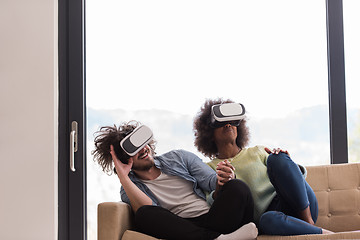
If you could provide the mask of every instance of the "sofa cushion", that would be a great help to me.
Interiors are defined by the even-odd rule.
[[[342,232],[338,233],[330,234],[326,235],[316,234],[303,235],[287,236],[277,236],[261,235],[257,237],[257,240],[322,240],[327,239],[325,240],[340,239],[360,239],[360,232]]]
[[[360,226],[360,164],[337,164],[339,165],[323,166],[315,166],[307,167],[308,173],[307,181],[313,189],[318,200],[319,208],[319,216],[316,225],[323,228],[328,229],[332,231],[339,232],[358,230]]]

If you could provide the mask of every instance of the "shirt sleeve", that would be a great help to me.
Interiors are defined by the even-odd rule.
[[[199,186],[203,191],[210,192],[214,190],[215,191],[217,178],[216,177],[216,172],[212,169],[205,163],[196,155],[190,152],[184,151],[185,150],[182,151],[184,160],[187,164],[187,168],[191,175],[196,179]]]
[[[131,205],[130,202],[130,201],[123,187],[121,186],[120,194],[121,198],[122,201],[130,205]]]
[[[265,166],[267,166],[267,159],[269,155],[265,150],[265,147],[263,146],[262,146],[259,145],[255,147],[259,150],[258,151],[260,159]]]
[[[214,189],[212,192],[207,194],[206,196],[206,200],[209,205],[211,206],[212,205],[214,201],[213,194],[215,191]]]
[[[302,174],[304,178],[305,180],[307,176],[307,169],[303,166],[299,164],[297,164],[299,168],[301,171]]]

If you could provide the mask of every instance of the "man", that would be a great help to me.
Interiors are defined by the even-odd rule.
[[[253,202],[249,188],[242,181],[234,179],[233,170],[225,166],[216,173],[194,154],[183,150],[174,150],[159,156],[155,155],[155,146],[151,130],[135,121],[123,124],[119,127],[102,127],[97,133],[95,140],[94,158],[102,167],[104,172],[110,172],[114,165],[121,184],[121,197],[124,202],[130,204],[135,214],[135,225],[138,231],[161,239],[214,239],[223,240],[255,239],[257,235],[257,228],[253,222]],[[206,200],[206,194],[211,192],[214,201],[210,207]],[[143,130],[145,135],[138,134]]]

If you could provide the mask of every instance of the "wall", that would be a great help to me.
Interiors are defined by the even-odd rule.
[[[57,157],[58,105],[57,54],[57,0],[0,0],[0,7],[0,147],[0,239],[31,239],[42,240],[57,239]]]

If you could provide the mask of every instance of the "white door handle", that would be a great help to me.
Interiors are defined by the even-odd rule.
[[[77,148],[78,140],[77,142],[78,136],[77,138],[78,128],[78,123],[75,121],[73,121],[72,124],[72,128],[70,134],[70,170],[74,172],[76,171],[75,166],[75,162],[74,164],[75,158],[75,152],[77,152],[78,146]]]

